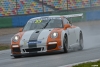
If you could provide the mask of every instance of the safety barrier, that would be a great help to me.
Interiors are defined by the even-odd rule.
[[[21,27],[25,25],[30,18],[32,18],[42,16],[56,15],[58,14],[63,15],[76,14],[83,13],[83,18],[81,17],[72,18],[68,19],[72,21],[73,22],[87,21],[100,20],[100,10],[89,11],[85,11],[82,10],[78,11],[68,11],[60,12],[56,12],[56,14],[45,14],[47,13],[41,14],[28,15],[18,16],[4,17],[0,17],[0,28],[4,28],[13,27]]]
[[[18,16],[4,17],[0,17],[0,28],[4,28],[13,27],[21,27],[25,25],[29,19],[36,17],[43,16],[48,16],[50,14],[33,14],[35,15],[30,15]]]
[[[10,17],[0,17],[0,28],[8,27],[12,27],[12,18]]]
[[[16,16],[12,17],[12,26],[15,27],[21,27],[25,25],[29,19],[36,17],[43,16],[48,16],[50,14],[40,14],[36,15],[32,15],[20,16]]]
[[[90,11],[86,12],[86,20],[89,21],[96,20],[100,20],[100,10],[96,11]]]

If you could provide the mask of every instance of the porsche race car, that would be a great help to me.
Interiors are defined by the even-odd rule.
[[[72,17],[76,17],[80,15],[80,14],[78,15],[74,15],[58,16],[60,15],[54,16],[44,16],[33,18],[28,21],[23,29],[22,28],[18,31],[20,32],[16,34],[11,38],[11,50],[12,56],[14,56],[16,58],[20,57],[25,54],[36,53],[46,52],[50,52],[54,51],[63,50],[64,52],[68,52],[69,50],[77,47],[77,49],[82,50],[83,48],[83,37],[82,30],[77,26],[72,25],[72,23],[66,18]]]

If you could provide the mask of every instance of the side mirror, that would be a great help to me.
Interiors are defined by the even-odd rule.
[[[23,30],[23,28],[21,28],[20,27],[19,32],[22,32]]]
[[[65,24],[64,27],[64,29],[66,29],[72,26],[69,25],[71,24]]]

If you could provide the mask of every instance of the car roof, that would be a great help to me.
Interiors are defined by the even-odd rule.
[[[45,17],[43,18],[48,17],[64,17],[59,15],[58,15],[55,15],[51,16],[46,16],[36,17],[29,19],[32,20],[41,18]]]

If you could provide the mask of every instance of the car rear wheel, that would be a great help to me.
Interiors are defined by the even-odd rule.
[[[79,41],[79,50],[83,50],[83,35],[81,31]]]
[[[68,52],[68,44],[67,35],[65,35],[63,40],[63,44],[64,48],[63,47],[64,53],[66,53]]]

